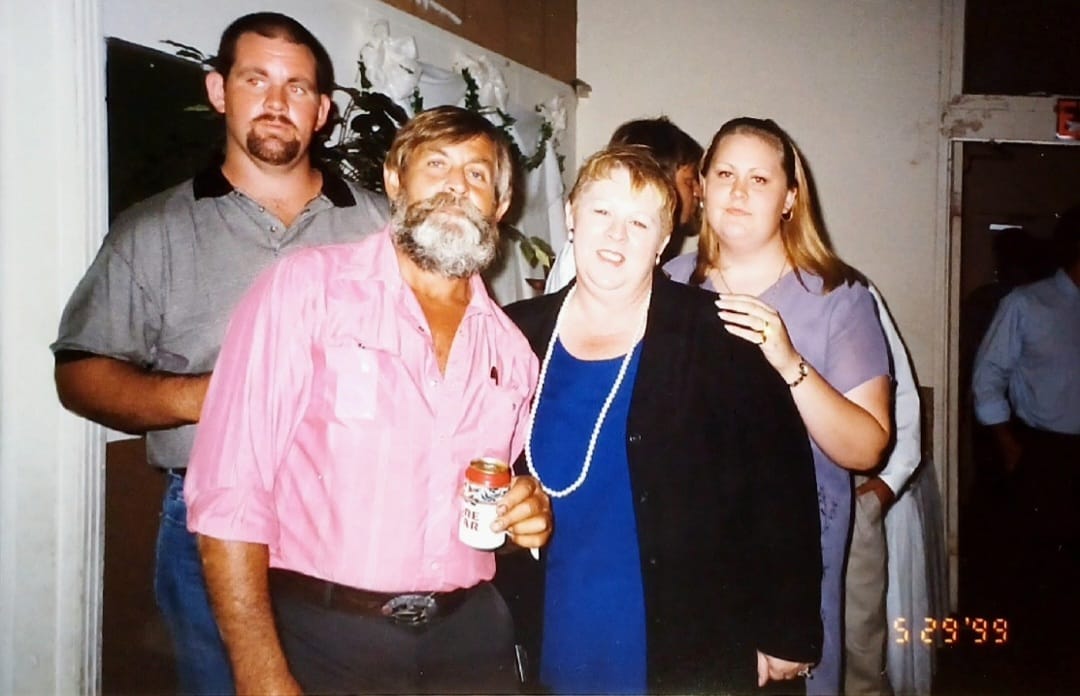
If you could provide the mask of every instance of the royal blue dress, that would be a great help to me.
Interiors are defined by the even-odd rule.
[[[555,529],[546,551],[545,596],[540,671],[541,683],[555,693],[643,693],[646,689],[646,646],[644,601],[636,523],[626,449],[628,411],[641,350],[639,343],[601,430],[588,476],[582,486],[565,498],[552,498]],[[557,341],[536,415],[532,445],[533,461],[542,482],[554,491],[566,488],[579,476],[596,418],[615,381],[623,357],[589,362],[572,357]]]

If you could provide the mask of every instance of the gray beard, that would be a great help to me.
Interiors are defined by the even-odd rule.
[[[423,270],[436,273],[447,278],[462,279],[480,273],[495,259],[498,245],[498,227],[494,220],[486,218],[466,197],[458,198],[448,193],[441,193],[407,205],[403,194],[394,201],[392,208],[392,233],[395,245]],[[443,209],[456,204],[464,213],[449,212]]]

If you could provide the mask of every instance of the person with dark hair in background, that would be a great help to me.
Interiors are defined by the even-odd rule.
[[[119,431],[146,435],[148,463],[166,472],[167,480],[156,553],[155,594],[174,643],[181,692],[226,694],[234,688],[229,662],[211,611],[194,536],[188,532],[182,489],[191,443],[231,309],[258,273],[279,258],[301,247],[358,239],[378,229],[387,219],[385,200],[313,165],[308,148],[329,114],[334,71],[326,50],[304,26],[283,14],[261,12],[238,18],[222,34],[215,68],[205,79],[210,104],[224,116],[225,142],[223,163],[132,207],[116,219],[97,256],[68,302],[54,345],[56,386],[63,405],[76,413]]]
[[[637,145],[646,147],[675,185],[678,196],[671,240],[667,243],[661,255],[661,264],[686,251],[685,246],[696,242],[700,226],[700,187],[698,168],[704,150],[698,142],[663,115],[657,118],[632,120],[621,124],[611,136],[608,145]],[[546,283],[546,292],[554,292],[563,287],[575,277],[573,249],[569,241],[557,256]]]
[[[525,339],[488,295],[479,273],[496,257],[499,221],[510,204],[512,160],[507,139],[480,114],[445,105],[418,114],[398,131],[384,165],[385,189],[391,201],[392,220],[382,232],[361,242],[308,249],[289,256],[260,276],[233,313],[207,396],[185,483],[190,529],[197,533],[210,595],[240,693],[506,693],[518,689],[512,625],[507,607],[489,582],[496,571],[493,551],[471,548],[459,539],[462,487],[470,461],[487,456],[511,463],[522,450],[527,412],[536,381],[537,361]],[[518,547],[540,548],[551,534],[551,505],[533,477],[517,476],[499,502],[491,532],[505,531]]]
[[[661,265],[684,252],[684,245],[688,242],[696,242],[700,226],[700,208],[701,194],[698,170],[704,150],[698,142],[664,116],[658,118],[633,120],[619,126],[609,140],[609,145],[642,145],[649,148],[650,153],[674,182],[678,196],[674,227],[671,238],[661,255]]]
[[[1080,204],[1063,213],[1055,226],[1052,243],[1059,268],[1051,277],[1016,288],[1001,301],[976,356],[972,384],[975,414],[979,422],[989,427],[1007,472],[1012,476],[1020,540],[1013,559],[1002,559],[1006,567],[1011,561],[1024,587],[1016,592],[1021,602],[1015,621],[1028,622],[1027,640],[1034,638],[1031,626],[1049,626],[1036,642],[1027,644],[1055,676],[1051,682],[1057,689],[1076,684],[1075,651],[1080,646],[1074,624],[1080,605],[1075,598],[1080,575],[1080,431]]]

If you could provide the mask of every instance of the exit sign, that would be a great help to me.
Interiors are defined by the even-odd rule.
[[[1057,100],[1055,111],[1057,115],[1057,122],[1056,135],[1058,139],[1075,140],[1080,140],[1080,99],[1072,98],[1063,98]]]

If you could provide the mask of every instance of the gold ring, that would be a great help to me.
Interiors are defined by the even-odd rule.
[[[761,345],[764,345],[767,341],[769,334],[769,330],[770,326],[768,322],[766,322],[762,328],[759,333],[760,333],[762,338]]]

